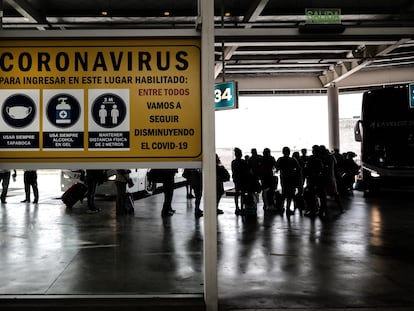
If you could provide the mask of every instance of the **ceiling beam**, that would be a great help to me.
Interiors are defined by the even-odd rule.
[[[30,22],[35,22],[39,24],[48,24],[46,17],[37,10],[34,7],[24,0],[4,0],[20,14]],[[42,30],[47,29],[43,26],[37,26],[37,29]]]
[[[375,46],[363,47],[362,52],[361,58],[359,61],[355,59],[348,61],[344,60],[331,66],[329,70],[325,71],[319,78],[323,86],[327,87],[331,85],[336,84],[369,65],[374,61],[376,57],[380,57],[385,56],[392,51],[396,49],[411,39],[407,38],[398,41],[391,45],[387,46]],[[358,53],[360,52],[350,53],[349,58],[355,57],[354,53]]]
[[[292,27],[288,28],[256,28],[252,29],[240,28],[216,28],[215,31],[216,42],[226,41],[226,45],[239,43],[256,42],[269,43],[282,40],[286,40],[310,42],[316,42],[320,41],[327,42],[334,42],[346,40],[364,41],[377,40],[394,40],[413,36],[414,32],[414,27],[349,27],[345,29],[343,33],[324,33],[304,34],[300,33],[298,27]]]
[[[269,1],[270,0],[255,0],[247,11],[246,15],[244,17],[243,21],[246,23],[254,23],[260,15],[261,13],[264,9]],[[222,62],[217,62],[215,65],[214,78],[217,78],[219,74],[223,71],[224,67],[224,61],[230,59],[237,49],[237,46],[233,46],[231,47],[226,47],[224,51],[223,52],[223,57]],[[244,27],[247,28],[251,28],[251,24],[249,24]],[[224,49],[224,44],[223,47]]]
[[[243,19],[243,22],[248,23],[252,23],[256,21],[259,17],[266,6],[268,4],[269,0],[257,0],[252,2],[251,6],[248,9],[246,14]],[[251,28],[252,25],[246,25],[245,29],[246,28]]]
[[[325,90],[316,76],[300,74],[296,75],[289,75],[253,77],[246,76],[240,77],[239,75],[233,76],[230,73],[227,78],[238,81],[238,87],[239,91],[248,91],[253,92],[285,90]],[[352,75],[352,79],[346,79],[339,81],[336,85],[340,90],[342,89],[364,87],[369,87],[377,85],[386,85],[404,83],[408,81],[414,82],[414,70],[409,67],[408,68],[382,69],[383,70],[363,71],[357,72]]]

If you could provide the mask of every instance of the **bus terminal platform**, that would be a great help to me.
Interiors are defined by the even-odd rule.
[[[1,249],[0,258],[0,310],[85,310],[90,309],[113,310],[203,310],[203,218],[194,218],[194,199],[187,199],[185,187],[175,189],[173,201],[174,216],[161,218],[163,195],[158,194],[135,200],[135,215],[116,216],[114,198],[97,198],[97,204],[102,211],[91,214],[87,212],[86,201],[68,210],[55,192],[41,189],[39,204],[19,203],[25,196],[21,188],[10,189],[7,203],[0,206]],[[414,310],[414,224],[413,193],[385,193],[377,197],[365,198],[361,192],[355,192],[341,199],[346,213],[340,213],[333,201],[329,201],[329,215],[324,219],[301,216],[297,211],[294,215],[265,214],[259,200],[257,217],[249,218],[235,215],[234,199],[231,195],[222,197],[220,207],[225,213],[218,216],[218,286],[219,310],[366,310]]]

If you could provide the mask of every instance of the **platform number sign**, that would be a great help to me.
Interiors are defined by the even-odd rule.
[[[233,81],[228,81],[230,82],[226,82],[215,84],[214,92],[214,96],[215,106],[216,110],[230,109],[234,109],[238,108],[238,95],[237,82]]]
[[[410,108],[414,108],[414,83],[410,84],[409,85],[409,100]]]

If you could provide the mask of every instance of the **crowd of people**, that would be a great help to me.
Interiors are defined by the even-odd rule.
[[[323,145],[313,145],[312,154],[308,156],[306,148],[293,152],[287,146],[282,149],[282,156],[276,159],[272,156],[269,148],[265,148],[260,156],[255,148],[251,149],[251,154],[244,157],[240,148],[234,148],[234,159],[231,163],[232,176],[235,187],[235,194],[234,198],[236,215],[255,214],[259,194],[262,193],[263,209],[267,212],[286,213],[287,216],[293,215],[296,210],[310,216],[320,215],[324,217],[327,213],[327,198],[331,197],[336,203],[340,212],[344,212],[341,202],[341,195],[345,195],[352,191],[355,178],[359,171],[359,165],[354,161],[355,153],[351,152],[341,153],[336,149],[331,152]],[[277,189],[280,180],[281,192]]]
[[[273,157],[269,148],[265,148],[260,156],[255,148],[251,149],[251,154],[244,156],[240,148],[234,148],[234,158],[231,162],[231,177],[227,170],[222,164],[218,155],[216,155],[217,215],[223,214],[223,210],[219,208],[219,202],[224,193],[224,182],[232,180],[234,184],[235,215],[256,215],[260,192],[263,200],[263,208],[265,212],[286,213],[287,216],[293,215],[297,210],[302,214],[312,216],[319,215],[324,216],[328,212],[327,205],[328,196],[335,201],[340,212],[344,212],[340,197],[352,191],[355,178],[359,171],[360,167],[354,160],[356,154],[352,152],[341,153],[336,149],[331,152],[323,145],[313,145],[312,154],[308,156],[306,148],[293,152],[287,146],[282,149],[282,155],[278,158]],[[163,184],[164,201],[161,213],[162,217],[174,216],[175,211],[172,207],[172,202],[174,191],[174,177],[178,171],[177,169],[151,169],[149,175],[150,181]],[[184,169],[183,176],[186,180],[186,191],[187,199],[195,199],[194,217],[203,217],[203,212],[200,207],[203,190],[203,178],[201,169]],[[129,197],[127,193],[127,185],[132,186],[128,170],[115,170],[115,183],[117,188],[116,207],[116,214],[127,214],[133,211],[133,206],[128,208]],[[94,199],[97,185],[107,180],[107,172],[103,170],[86,170],[86,176],[85,181],[88,210],[92,212],[99,211]],[[39,195],[37,184],[37,175],[35,170],[25,170],[24,175],[25,199],[21,202],[30,203],[30,187],[34,195],[33,203],[38,203]],[[0,179],[2,183],[1,203],[5,205],[10,176],[16,177],[16,171],[11,175],[11,170],[0,170]],[[281,191],[278,189],[279,181]]]

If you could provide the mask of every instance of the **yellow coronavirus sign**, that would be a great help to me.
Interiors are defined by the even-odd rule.
[[[177,40],[116,40],[75,40],[26,40],[22,41],[8,40],[0,41],[0,159],[4,162],[21,162],[29,160],[36,162],[131,162],[164,161],[199,161],[201,157],[201,110],[200,45],[198,40],[183,39]]]

